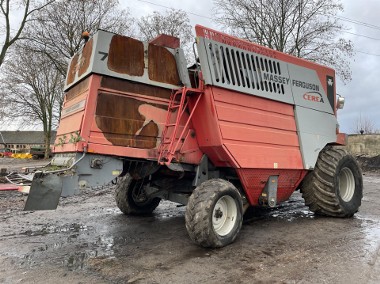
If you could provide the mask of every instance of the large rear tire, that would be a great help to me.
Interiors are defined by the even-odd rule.
[[[160,198],[150,198],[146,196],[144,189],[144,179],[138,180],[133,179],[128,175],[125,176],[118,179],[115,191],[115,199],[118,207],[124,214],[129,215],[144,215],[151,214],[156,208],[160,202]]]
[[[314,171],[307,175],[301,187],[301,191],[306,205],[315,213],[321,215],[337,217],[352,217],[358,210],[361,204],[363,189],[362,173],[360,168],[354,157],[348,154],[344,147],[336,146],[326,146],[320,153]]]
[[[233,242],[237,236],[242,226],[242,199],[239,192],[230,182],[220,179],[213,179],[204,182],[194,190],[188,201],[185,217],[187,230],[190,237],[194,242],[203,247],[207,247],[216,248],[225,246]]]

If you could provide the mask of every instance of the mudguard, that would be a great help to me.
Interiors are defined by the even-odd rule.
[[[35,174],[30,190],[28,198],[26,202],[24,210],[26,211],[31,210],[53,210],[57,208],[61,194],[62,190],[62,179],[55,174],[50,174],[44,175],[41,171]]]

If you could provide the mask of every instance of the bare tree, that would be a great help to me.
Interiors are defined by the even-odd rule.
[[[248,40],[268,47],[277,50],[326,65],[331,66],[336,69],[338,75],[345,82],[351,80],[350,62],[349,58],[353,56],[353,46],[352,42],[339,37],[339,33],[345,28],[338,21],[336,14],[344,9],[339,0],[214,0],[217,22],[221,24],[237,36],[242,37]]]
[[[44,8],[55,1],[39,1],[27,0],[21,1],[11,0],[0,0],[0,37],[3,36],[4,37],[1,50],[0,57],[0,68],[3,63],[5,59],[7,52],[12,45],[22,38],[21,35],[28,22],[33,20],[32,16],[37,12]],[[19,23],[13,24],[11,17],[11,14],[16,14],[17,12],[22,13],[21,19]]]
[[[76,53],[82,46],[81,35],[84,30],[93,33],[99,29],[104,29],[119,33],[128,34],[133,33],[133,22],[126,10],[118,10],[118,0],[57,0],[50,5],[36,11],[34,19],[33,26],[28,26],[23,32],[25,40],[23,45],[19,45],[17,51],[7,63],[0,87],[0,94],[3,98],[0,114],[9,120],[21,119],[24,125],[30,126],[34,124],[42,125],[45,135],[45,142],[47,146],[50,141],[51,130],[56,126],[61,111],[63,80],[66,73],[68,59]]]
[[[363,117],[360,115],[356,120],[355,128],[354,129],[354,133],[359,134],[375,134],[380,132],[378,131],[380,130],[376,129],[374,121],[372,120],[368,117]]]
[[[42,124],[44,133],[44,138],[46,150],[45,156],[47,159],[49,151],[51,138],[51,132],[57,123],[62,103],[62,95],[63,77],[48,58],[39,54],[34,54],[30,56],[29,52],[21,47],[17,47],[16,54],[5,66],[5,78],[1,82],[1,87],[5,95],[4,100],[7,106],[3,110],[8,121],[18,120],[28,127]]]
[[[191,52],[191,46],[194,40],[194,37],[192,27],[189,23],[190,21],[188,16],[186,12],[181,10],[171,9],[162,14],[156,11],[152,14],[144,17],[141,17],[137,24],[139,31],[140,36],[143,40],[148,41],[153,39],[161,34],[165,34],[179,38],[186,55],[189,59]]]
[[[81,40],[81,35],[83,31],[88,31],[91,35],[99,29],[101,29],[132,36],[134,23],[128,11],[119,9],[117,0],[72,0],[68,1],[58,0],[56,2],[42,10],[36,15],[36,20],[33,27],[29,27],[25,33],[29,39],[29,49],[33,52],[41,53],[48,57],[55,65],[61,74],[65,75],[66,73],[68,59],[72,57],[80,48],[83,43]]]
[[[152,14],[141,18],[138,22],[139,31],[141,34],[143,39],[148,41],[154,38],[160,34],[165,34],[173,36],[178,37],[185,43],[193,40],[192,26],[189,23],[189,18],[185,11],[179,10],[171,9],[167,10],[165,14],[162,14],[156,11]]]

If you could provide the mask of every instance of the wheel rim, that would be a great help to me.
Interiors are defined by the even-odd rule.
[[[230,233],[233,229],[235,225],[237,218],[237,205],[234,199],[230,196],[222,196],[216,203],[213,211],[212,218],[213,227],[215,232],[220,236],[224,236]]]
[[[347,202],[351,200],[354,194],[355,190],[355,181],[354,176],[352,172],[349,168],[345,167],[341,171],[339,175],[339,189],[340,195],[343,201]]]

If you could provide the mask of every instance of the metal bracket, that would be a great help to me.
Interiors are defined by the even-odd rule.
[[[269,177],[259,199],[259,203],[264,206],[275,207],[277,203],[277,196],[278,180],[278,176],[269,176]]]
[[[207,181],[209,178],[208,165],[208,157],[205,155],[204,154],[200,162],[200,163],[196,168],[196,174],[193,182],[193,186],[198,186],[205,181]]]

